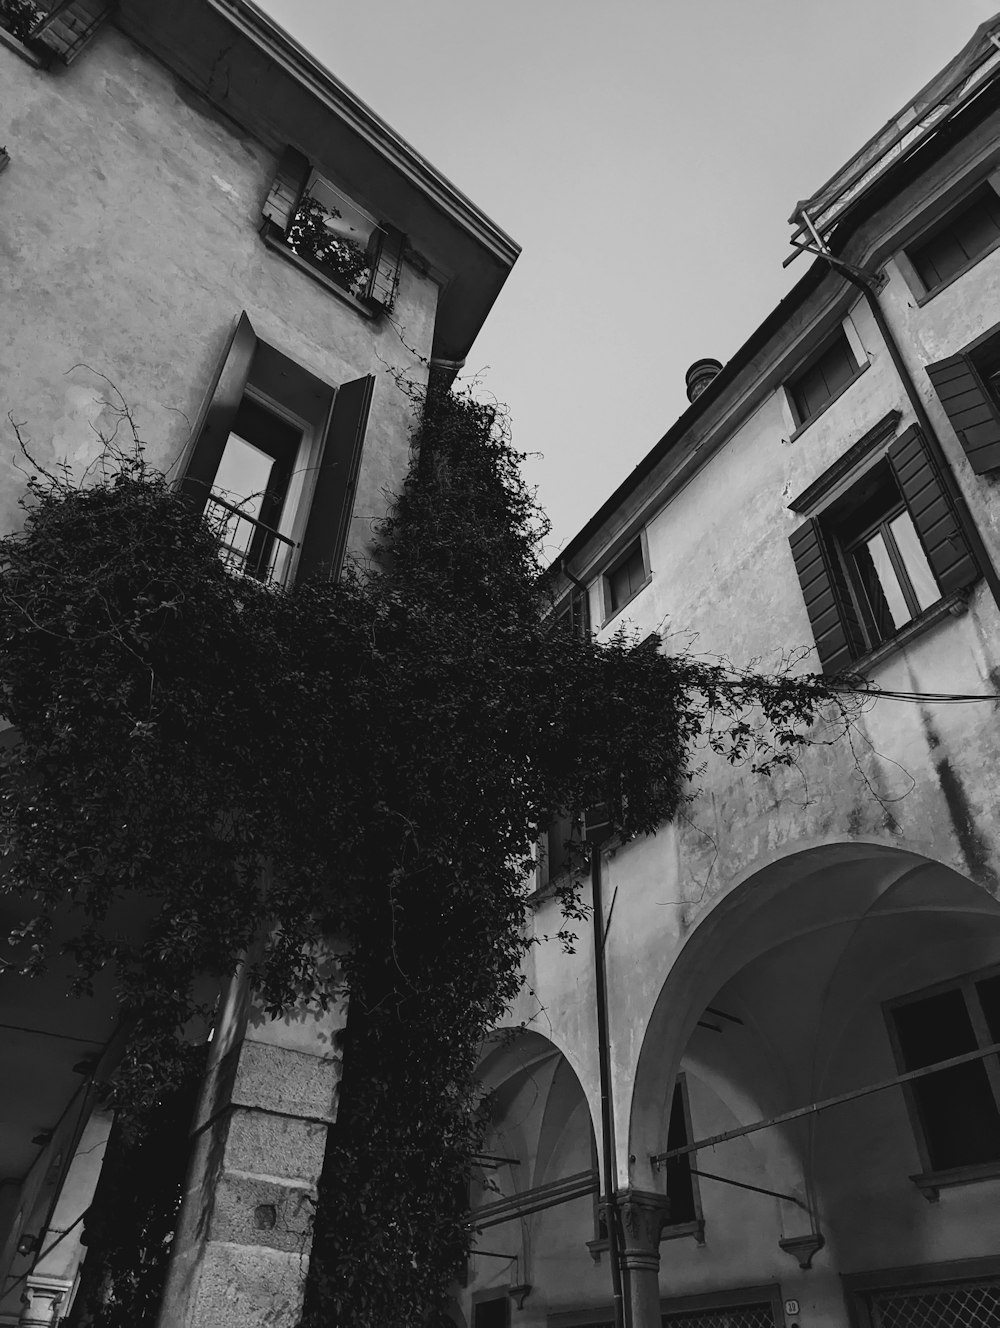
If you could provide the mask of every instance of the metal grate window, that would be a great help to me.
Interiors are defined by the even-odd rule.
[[[749,1304],[691,1310],[678,1313],[664,1313],[661,1318],[662,1328],[775,1328],[774,1313],[769,1301]]]
[[[871,1314],[874,1328],[1000,1328],[1000,1278],[940,1287],[889,1290],[873,1294],[870,1299]]]

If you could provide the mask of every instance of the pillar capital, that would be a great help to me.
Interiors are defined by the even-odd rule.
[[[621,1224],[624,1237],[624,1259],[627,1268],[646,1269],[655,1272],[659,1269],[659,1246],[662,1230],[669,1216],[669,1201],[664,1193],[629,1188],[617,1192],[616,1199],[621,1217]]]
[[[52,1328],[61,1317],[59,1313],[73,1285],[65,1279],[29,1274],[21,1298],[23,1307],[18,1322],[19,1328]]]

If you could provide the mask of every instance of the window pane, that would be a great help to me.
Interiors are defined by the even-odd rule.
[[[920,608],[927,609],[942,597],[909,513],[904,511],[890,522],[890,529],[902,559],[906,572]]]
[[[1000,1043],[1000,975],[981,981],[976,984],[980,1001],[992,1040]]]
[[[696,1218],[691,1168],[691,1157],[689,1155],[669,1160],[666,1164],[666,1190],[670,1204],[669,1224],[693,1222]],[[675,1087],[672,1100],[667,1137],[667,1150],[678,1148],[688,1145],[682,1085],[678,1083]]]
[[[880,530],[865,542],[855,553],[855,559],[868,600],[878,633],[884,639],[912,618]]]
[[[212,489],[227,501],[240,507],[242,513],[253,519],[258,519],[264,494],[267,489],[276,460],[233,432],[227,441]]]
[[[1000,1118],[983,1062],[974,1061],[912,1082],[910,1086],[919,1114],[932,1167],[939,1169],[968,1165],[1000,1159]],[[893,1015],[905,1067],[913,1070],[976,1049],[978,1045],[962,992],[956,989],[893,1009]]]

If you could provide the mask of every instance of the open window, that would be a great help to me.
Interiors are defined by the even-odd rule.
[[[0,0],[0,26],[46,62],[57,60],[66,64],[71,63],[91,39],[115,8],[114,0]]]
[[[790,545],[823,670],[830,675],[850,670],[851,663],[895,636],[945,596],[973,584],[980,573],[944,483],[918,429],[912,426],[890,444],[884,459],[870,469],[853,487],[793,533]]]
[[[337,577],[342,565],[374,381],[371,375],[333,388],[258,337],[244,312],[237,324],[194,437],[181,488],[210,519],[219,537],[222,556],[232,571],[268,583],[287,584],[293,575]]]
[[[928,1174],[965,1168],[990,1166],[1000,1170],[1000,1062],[993,1054],[913,1080],[903,1086],[924,1169]],[[916,1070],[967,1053],[973,1053],[1000,1042],[1000,971],[988,970],[888,1002],[886,1009],[890,1038],[900,1071]]]
[[[311,271],[371,309],[392,309],[397,289],[404,242],[402,234],[392,226],[378,220],[347,195],[332,180],[314,168],[306,156],[291,146],[283,154],[277,172],[263,207],[265,240],[276,250],[295,257]]]

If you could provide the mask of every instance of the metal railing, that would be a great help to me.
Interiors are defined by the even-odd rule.
[[[294,541],[245,512],[239,504],[231,503],[212,492],[206,502],[205,515],[218,539],[222,561],[233,574],[247,576],[268,585],[284,586],[288,583],[294,550],[297,546]]]

